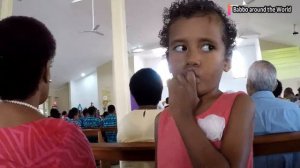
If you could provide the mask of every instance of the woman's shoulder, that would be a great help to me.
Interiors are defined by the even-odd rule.
[[[14,130],[24,131],[29,130],[34,130],[33,133],[41,134],[45,134],[49,135],[45,137],[54,137],[51,135],[55,135],[55,137],[59,137],[62,138],[68,134],[68,133],[76,135],[81,132],[78,127],[77,127],[73,124],[69,123],[66,121],[62,119],[50,118],[41,118],[43,119],[36,120],[16,127],[10,128],[7,129]]]

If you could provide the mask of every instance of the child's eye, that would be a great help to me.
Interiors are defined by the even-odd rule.
[[[211,51],[212,50],[216,48],[212,45],[208,44],[204,44],[201,48],[202,51],[207,52]]]
[[[177,52],[183,52],[187,50],[187,47],[183,45],[178,45],[176,46],[175,46],[173,50],[175,50]]]

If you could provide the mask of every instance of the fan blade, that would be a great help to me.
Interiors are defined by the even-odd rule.
[[[94,31],[98,29],[100,26],[101,25],[96,25],[93,29]]]
[[[74,3],[82,1],[83,0],[73,0],[72,3]]]
[[[99,35],[104,36],[104,34],[100,32],[96,31],[92,31],[95,33]]]
[[[92,30],[84,30],[86,31],[82,31],[82,33],[95,32]]]

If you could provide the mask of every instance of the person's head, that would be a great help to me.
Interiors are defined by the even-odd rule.
[[[155,105],[156,106],[159,102],[160,101],[163,88],[162,82],[160,77],[153,69],[149,68],[144,68],[138,71],[131,77],[129,87],[130,85],[130,91],[139,106],[151,105]]]
[[[50,117],[57,118],[61,118],[61,115],[59,111],[57,110],[59,109],[53,108],[50,110]]]
[[[92,106],[88,108],[87,111],[90,117],[91,116],[95,116],[97,109],[93,106]]]
[[[247,91],[249,95],[251,95],[258,91],[268,91],[272,92],[275,88],[277,84],[276,73],[277,73],[276,70],[275,66],[271,63],[267,61],[263,60],[258,60],[260,61],[255,61],[250,67],[248,71],[247,86]]]
[[[232,51],[235,45],[235,40],[237,32],[236,27],[230,19],[226,17],[226,14],[221,7],[217,6],[214,2],[205,0],[181,0],[172,3],[171,7],[169,9],[165,9],[163,17],[163,27],[159,34],[161,46],[168,48],[166,53],[169,65],[170,72],[175,76],[179,74],[184,74],[188,71],[193,71],[197,81],[197,91],[198,95],[204,94],[216,88],[218,88],[221,77],[223,71],[229,71],[231,64],[231,59]]]
[[[284,91],[284,98],[288,99],[292,101],[294,100],[295,96],[294,97],[294,93],[292,89],[293,88],[287,87]]]
[[[106,110],[103,114],[102,114],[103,119],[104,118],[109,114]]]
[[[38,94],[40,104],[44,102],[47,99],[50,79],[50,69],[51,63],[54,57],[56,46],[55,39],[43,23],[31,17],[19,16],[11,16],[0,21],[0,76],[1,80],[6,82],[0,82],[0,99],[7,100],[25,100],[36,94]]]
[[[86,117],[88,113],[88,109],[86,108],[84,109],[83,109],[82,113],[83,117]]]
[[[66,116],[67,114],[66,110],[65,112],[64,110],[62,113],[62,116]]]
[[[115,113],[115,106],[113,105],[109,105],[107,109],[108,111],[108,113]]]
[[[73,107],[73,108],[69,110],[68,117],[68,118],[73,119],[78,119],[79,117],[79,110],[77,108]]]
[[[277,79],[277,84],[275,90],[274,89],[273,93],[275,97],[280,97],[281,94],[283,89],[282,87],[282,83]]]

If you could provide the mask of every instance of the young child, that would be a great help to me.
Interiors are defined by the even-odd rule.
[[[202,0],[181,0],[173,3],[169,9],[165,9],[164,16],[164,25],[159,35],[161,45],[167,48],[167,55],[170,71],[173,75],[173,79],[168,81],[169,95],[169,108],[165,109],[156,119],[157,129],[156,128],[157,152],[157,164],[158,168],[220,167],[252,167],[252,162],[253,158],[252,153],[253,129],[254,106],[249,96],[242,92],[232,93],[222,93],[219,89],[219,84],[221,77],[223,71],[227,72],[230,68],[230,61],[236,35],[236,30],[235,26],[226,16],[223,10],[212,1]]]

